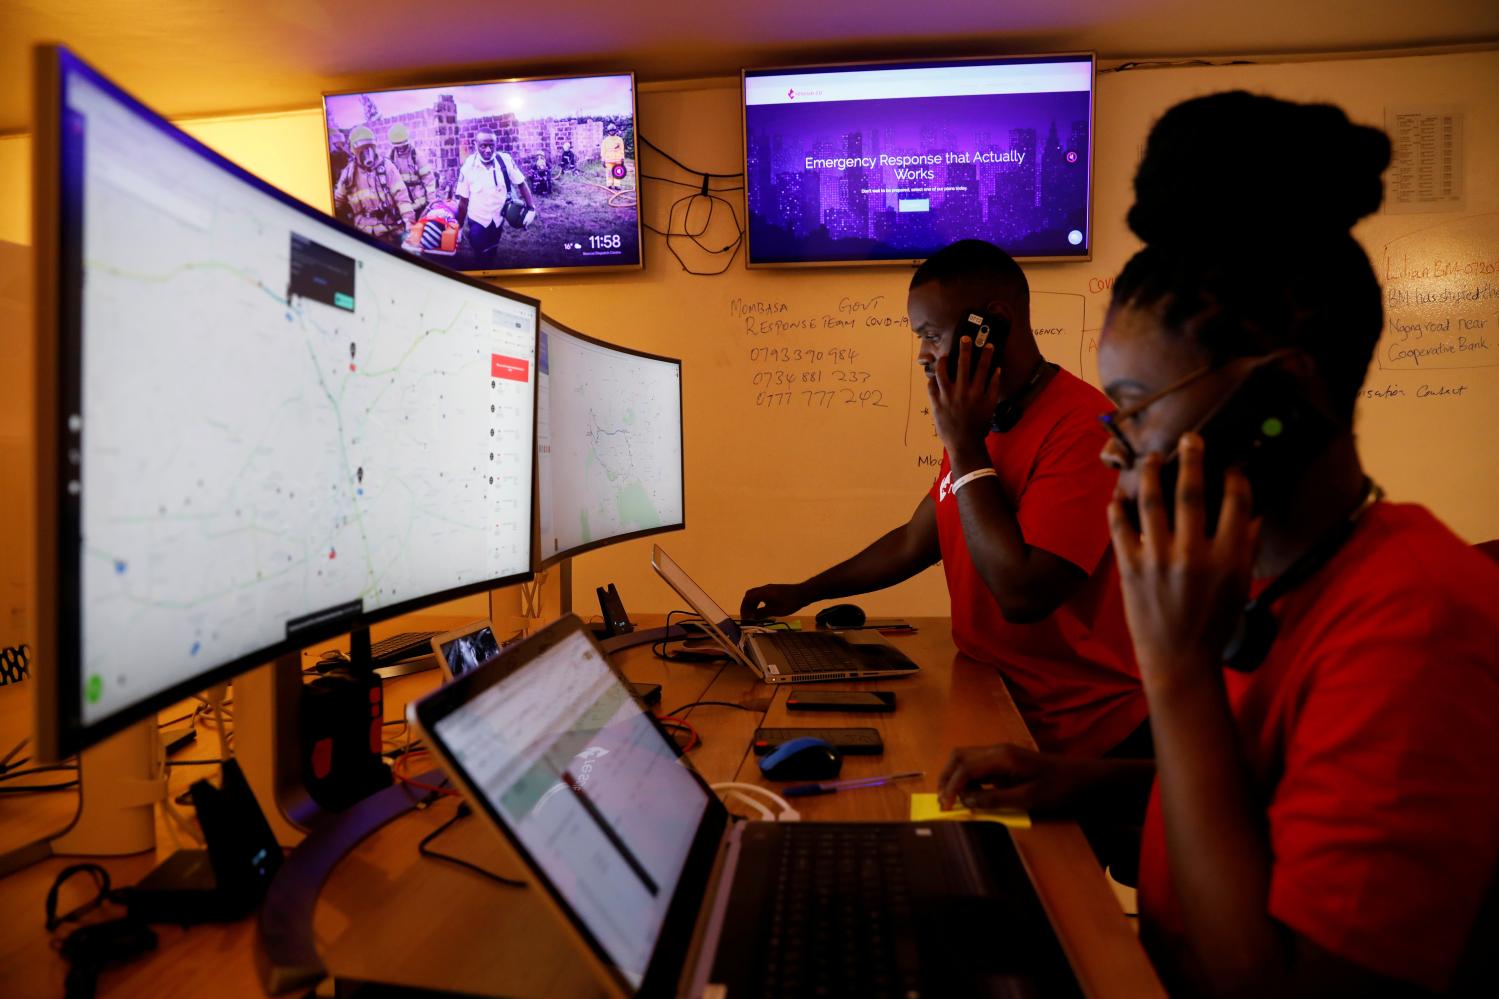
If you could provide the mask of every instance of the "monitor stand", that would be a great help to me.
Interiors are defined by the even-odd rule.
[[[122,856],[155,850],[156,843],[155,803],[165,797],[168,782],[161,762],[165,759],[155,715],[78,754],[79,811],[65,831],[0,855],[0,877],[52,856]]]
[[[300,651],[292,651],[234,680],[236,748],[234,753],[277,839],[283,846],[297,846],[309,831],[327,821],[330,814],[314,802],[303,785],[301,772],[298,718],[303,677]]]
[[[79,753],[79,812],[67,830],[0,855],[0,877],[52,856],[120,856],[150,851],[156,847],[155,804],[167,794],[167,777],[159,767],[164,759],[157,722],[154,715]],[[235,703],[235,754],[279,843],[294,847],[312,829],[326,823],[330,814],[314,803],[301,784],[297,718],[302,677],[300,652],[292,652],[233,680]]]
[[[572,558],[565,558],[558,563],[559,581],[559,617],[569,615],[573,610],[572,590],[573,584]]]

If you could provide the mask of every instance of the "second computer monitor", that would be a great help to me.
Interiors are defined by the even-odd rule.
[[[542,315],[538,372],[538,467],[541,558],[544,565],[612,542],[685,527],[681,361],[608,344],[572,330]]]

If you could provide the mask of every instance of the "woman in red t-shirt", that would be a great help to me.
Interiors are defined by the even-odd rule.
[[[1172,992],[1261,995],[1499,993],[1495,969],[1495,876],[1499,842],[1499,570],[1418,506],[1387,503],[1361,467],[1353,432],[1353,409],[1383,325],[1381,290],[1350,226],[1379,205],[1391,147],[1381,131],[1352,124],[1333,106],[1294,104],[1240,92],[1190,100],[1168,111],[1151,132],[1128,222],[1146,244],[1117,278],[1099,349],[1100,379],[1120,410],[1105,418],[1114,436],[1103,457],[1121,471],[1110,520],[1131,635],[1151,713],[1156,755],[1139,874],[1142,939]],[[1149,765],[1065,761],[1010,747],[959,750],[943,776],[944,798],[1056,811],[1151,784]],[[1264,156],[1271,149],[1295,150],[1291,160]]]

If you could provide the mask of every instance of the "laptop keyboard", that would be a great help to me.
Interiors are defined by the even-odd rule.
[[[850,669],[852,657],[848,644],[834,636],[814,633],[787,635],[773,633],[757,637],[757,641],[766,643],[775,650],[782,660],[776,664],[795,674],[814,673]]]
[[[849,996],[912,999],[919,996],[917,947],[911,896],[902,854],[899,825],[784,826],[779,863],[772,885],[761,947],[764,975],[760,994],[769,997],[818,997]]]
[[[412,653],[430,653],[430,640],[437,632],[405,632],[389,636],[371,644],[371,659],[377,664],[387,661],[392,661],[403,658]]]

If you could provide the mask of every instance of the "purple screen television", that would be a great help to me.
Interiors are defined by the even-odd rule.
[[[330,94],[323,97],[334,216],[373,236],[427,260],[472,274],[641,267],[633,74],[623,74],[499,81],[422,88]]]
[[[744,71],[743,80],[749,266],[910,263],[962,238],[984,238],[1023,260],[1090,260],[1091,147],[1094,71],[1092,54],[890,64],[876,64]]]

